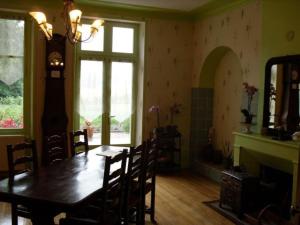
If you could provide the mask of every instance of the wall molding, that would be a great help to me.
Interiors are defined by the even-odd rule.
[[[191,12],[192,16],[193,15],[194,20],[201,20],[207,17],[208,17],[220,14],[242,6],[256,0],[221,0],[223,1],[217,0],[215,0],[207,4],[192,11]]]
[[[180,10],[159,8],[146,6],[140,6],[127,4],[102,1],[101,2],[94,0],[77,0],[75,4],[84,11],[89,11],[106,14],[106,15],[113,14],[121,14],[125,16],[144,18],[154,18],[167,19],[186,20],[191,21],[204,19],[204,18],[222,13],[241,6],[255,0],[213,0],[206,4],[198,8],[191,11],[186,11]],[[0,3],[0,8],[5,9],[10,9],[14,10],[18,9],[24,11],[40,10],[51,9],[56,10],[59,6],[62,10],[62,4],[55,1],[35,0],[29,0],[25,1],[17,0],[11,0],[7,2]]]

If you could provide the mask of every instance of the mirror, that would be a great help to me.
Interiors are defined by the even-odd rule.
[[[263,126],[267,131],[268,134],[275,136],[281,134],[287,138],[280,137],[277,139],[288,139],[295,131],[299,130],[299,99],[300,91],[299,93],[300,73],[300,55],[295,55],[293,56],[289,56],[272,58],[266,63],[265,78],[264,105]]]

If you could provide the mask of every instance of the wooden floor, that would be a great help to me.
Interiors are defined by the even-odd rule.
[[[218,199],[219,193],[219,186],[215,183],[205,178],[193,175],[188,172],[183,172],[175,175],[162,175],[158,176],[157,180],[156,210],[156,219],[159,225],[233,225],[233,223],[203,204],[201,202]],[[10,218],[10,205],[5,203],[0,203],[0,225],[11,225]],[[19,225],[32,225],[29,221],[19,217]],[[151,225],[149,217],[147,215],[147,225]]]

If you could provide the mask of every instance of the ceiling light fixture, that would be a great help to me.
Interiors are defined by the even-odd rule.
[[[98,19],[93,22],[90,28],[90,33],[88,38],[84,40],[81,39],[82,35],[82,26],[80,23],[82,13],[79,9],[75,9],[73,0],[63,0],[64,4],[63,12],[62,15],[65,25],[66,32],[65,35],[72,44],[74,44],[78,42],[84,42],[95,36],[95,35],[103,24],[105,20]],[[52,40],[52,36],[53,26],[49,23],[47,23],[46,15],[42,12],[30,12],[29,14],[35,19],[38,24],[48,40]]]

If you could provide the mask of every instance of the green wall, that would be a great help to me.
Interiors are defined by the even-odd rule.
[[[259,132],[262,125],[263,104],[264,98],[263,94],[264,90],[265,66],[268,60],[273,57],[280,56],[299,54],[300,52],[300,16],[299,12],[300,8],[300,1],[296,0],[262,0],[263,4],[262,23],[262,53],[261,74],[261,78],[260,82],[261,86],[260,90],[259,109],[258,115],[259,115],[258,122],[259,120]],[[288,36],[293,36],[294,33],[294,37],[289,39]]]

